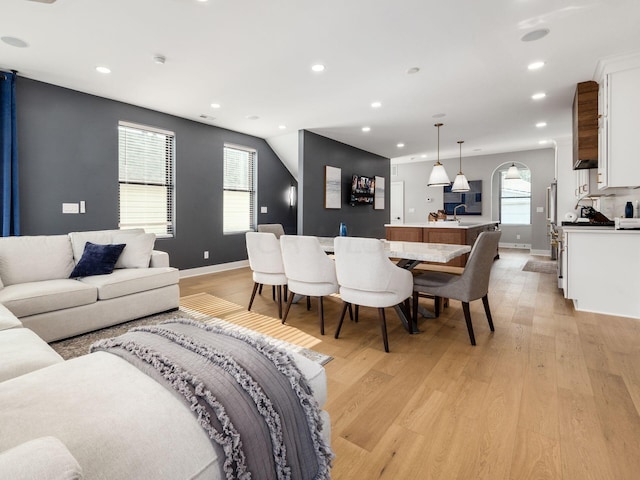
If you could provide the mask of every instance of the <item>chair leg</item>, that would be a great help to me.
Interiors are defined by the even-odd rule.
[[[324,326],[323,305],[323,297],[321,296],[319,297],[318,298],[318,311],[321,335],[324,335]]]
[[[310,310],[311,306],[310,296],[307,296],[306,298],[306,302],[307,310]]]
[[[439,317],[440,313],[441,301],[441,297],[435,296],[434,299],[434,314],[436,318]]]
[[[254,285],[252,293],[248,307],[248,311],[250,311],[251,307],[255,297],[257,291],[259,286],[262,286],[254,281]]]
[[[350,319],[352,321],[354,321],[354,318],[352,306],[350,303],[348,308]]]
[[[274,285],[272,285],[272,300],[276,301],[276,286]]]
[[[289,291],[289,295],[284,313],[282,317],[282,324],[284,324],[288,315],[290,307],[292,303],[295,294],[291,291]]]
[[[336,332],[334,336],[335,339],[338,339],[339,335],[343,322],[347,309],[348,308],[350,304],[346,302],[344,302],[344,303],[339,322]],[[357,311],[357,307],[356,305],[356,309]]]
[[[470,313],[469,304],[468,302],[462,302],[463,309],[466,323],[471,344],[475,346],[476,344]]]
[[[358,323],[359,315],[359,305],[355,305],[355,322]]]
[[[412,319],[413,325],[412,330],[416,330],[417,328],[418,315],[419,299],[419,292],[415,291],[414,290],[412,301],[413,299],[412,306]]]
[[[282,319],[282,287],[283,286],[279,285],[276,287],[277,291],[277,295],[278,311],[278,317]]]
[[[262,294],[263,284],[261,284],[260,283],[259,288],[258,294],[262,295],[260,294]]]
[[[385,352],[389,353],[388,340],[385,315],[385,313],[384,308],[380,308],[378,309],[379,313],[379,316],[382,333]]]
[[[482,297],[482,299],[485,311],[490,328],[491,332],[495,331],[490,310],[488,299],[488,295],[486,295]]]

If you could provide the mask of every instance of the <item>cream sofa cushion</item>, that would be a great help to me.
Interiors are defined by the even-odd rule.
[[[0,453],[0,470],[4,478],[15,480],[79,480],[83,479],[82,470],[77,461],[62,442],[55,437],[47,436],[32,440]]]
[[[69,233],[68,238],[70,239],[74,259],[76,264],[80,260],[83,254],[86,242],[88,241],[95,244],[99,244],[103,245],[117,243],[125,243],[123,242],[114,242],[114,237],[117,235],[130,235],[145,234],[144,229],[126,229],[124,230],[104,230],[96,231],[74,232]]]
[[[80,282],[98,289],[98,300],[105,300],[124,296],[175,284],[179,283],[179,271],[171,267],[164,267],[160,268],[130,269],[119,269],[108,275],[99,275],[81,278]]]
[[[58,363],[63,362],[63,358],[57,353],[43,340],[35,333],[29,329],[25,328],[15,328],[1,331],[0,332],[0,357],[2,360],[0,363],[0,382]]]
[[[74,266],[72,249],[67,235],[44,236],[7,237],[0,238],[0,277],[6,289],[10,285],[47,280],[68,278]]]
[[[6,287],[0,291],[0,302],[8,308],[17,317],[22,317],[94,303],[97,299],[97,290],[94,286],[72,279],[60,279],[35,282],[30,282],[12,285]]]
[[[0,331],[8,329],[17,328],[22,327],[22,324],[10,310],[0,303]]]
[[[116,234],[113,239],[113,243],[126,245],[115,266],[116,269],[123,268],[145,268],[149,267],[150,260],[156,237],[154,233],[145,233],[133,235],[129,233],[123,234]]]

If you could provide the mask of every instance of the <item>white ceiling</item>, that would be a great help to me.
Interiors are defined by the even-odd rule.
[[[640,0],[224,0],[58,0],[51,4],[22,0],[2,0],[0,7],[0,37],[17,37],[30,45],[22,49],[0,42],[0,68],[18,70],[22,76],[262,137],[274,144],[291,144],[278,138],[305,129],[398,161],[434,159],[436,147],[435,121],[441,121],[441,157],[458,157],[457,140],[464,140],[463,156],[540,148],[539,140],[569,138],[571,131],[571,104],[576,83],[592,79],[599,58],[640,51]],[[548,36],[535,42],[521,42],[522,35],[539,28],[551,29]],[[547,63],[540,71],[529,71],[526,65],[539,59]],[[313,73],[309,67],[320,62],[327,67],[323,73]],[[97,65],[108,66],[113,73],[106,75],[94,71]],[[539,102],[531,99],[532,93],[546,91],[547,97]],[[166,56],[165,65],[154,63],[153,56]],[[382,101],[382,108],[370,108],[373,101]],[[539,130],[534,125],[543,120],[548,126]],[[407,74],[411,67],[420,67],[419,73]],[[360,131],[364,125],[372,128],[367,134]],[[203,121],[201,113],[216,118]],[[212,110],[212,101],[222,106]]]

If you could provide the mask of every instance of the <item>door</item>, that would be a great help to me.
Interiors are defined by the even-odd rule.
[[[391,183],[390,202],[390,224],[404,224],[404,181],[396,181]]]

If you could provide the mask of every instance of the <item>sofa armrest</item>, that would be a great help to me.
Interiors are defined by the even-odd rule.
[[[168,267],[170,266],[168,253],[161,251],[153,250],[151,255],[149,267]]]
[[[77,480],[83,478],[82,469],[75,458],[61,441],[54,437],[41,437],[24,443],[0,453],[0,470],[5,478],[10,478],[16,480],[42,479],[55,480]]]
[[[18,328],[22,327],[22,324],[15,315],[4,306],[5,305],[0,304],[0,331],[11,328]]]

